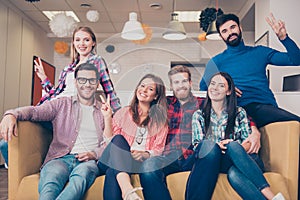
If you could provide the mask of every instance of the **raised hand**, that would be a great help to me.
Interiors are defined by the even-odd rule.
[[[112,110],[110,104],[110,97],[108,94],[106,102],[103,97],[103,96],[100,95],[101,103],[102,103],[101,110],[102,113],[105,118],[108,117],[110,117],[111,119],[112,114]]]
[[[270,15],[267,17],[266,18],[267,23],[270,25],[277,36],[280,40],[284,40],[286,38],[287,34],[285,26],[285,23],[283,21],[279,20],[277,21],[271,12]]]
[[[45,73],[44,68],[41,61],[40,57],[38,57],[38,61],[34,60],[35,66],[34,64],[35,71],[37,75],[41,80],[42,81],[44,81],[47,77]]]

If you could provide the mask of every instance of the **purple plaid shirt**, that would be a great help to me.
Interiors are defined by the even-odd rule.
[[[58,99],[54,99],[46,102],[39,106],[29,106],[17,108],[18,109],[8,110],[4,115],[10,114],[14,115],[18,120],[23,121],[27,121],[27,120],[35,122],[42,121],[51,121],[53,125],[53,139],[51,143],[44,162],[43,166],[49,161],[53,159],[61,157],[71,152],[76,140],[80,126],[81,122],[81,107],[76,95],[72,97],[63,97]],[[94,106],[93,117],[97,132],[98,140],[98,146],[93,150],[97,155],[97,159],[101,156],[106,146],[105,144],[102,144],[104,140],[103,134],[104,128],[104,119],[103,115],[101,111],[101,104],[99,101],[95,101]]]
[[[101,84],[105,94],[110,96],[110,100],[111,106],[114,112],[115,112],[122,107],[121,106],[120,101],[115,92],[114,89],[113,85],[110,79],[109,73],[104,60],[101,56],[93,54],[90,54],[88,58],[87,63],[89,63],[94,64],[97,68],[100,74],[100,84]],[[50,100],[54,98],[60,94],[63,90],[65,86],[66,77],[69,72],[73,72],[79,60],[77,59],[75,62],[65,67],[61,73],[59,79],[57,88],[52,84],[48,78],[42,82],[42,86],[46,93],[41,99],[39,103],[37,104],[39,105],[43,103],[48,100]]]

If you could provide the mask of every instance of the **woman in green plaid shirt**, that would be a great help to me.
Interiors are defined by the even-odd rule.
[[[214,164],[219,165],[219,172],[228,174],[228,179],[231,185],[244,200],[250,199],[263,200],[268,199],[275,200],[284,200],[284,198],[280,192],[275,196],[263,175],[263,165],[257,154],[246,154],[251,144],[248,142],[244,141],[251,132],[250,123],[247,117],[246,111],[242,108],[237,106],[237,98],[235,92],[235,87],[232,79],[228,73],[220,72],[213,76],[209,82],[206,101],[202,110],[198,110],[194,113],[192,122],[193,134],[192,141],[196,154],[200,157],[210,151],[216,151],[215,155],[220,157],[220,162]],[[210,145],[204,145],[208,142],[213,142],[213,146],[218,146],[218,148],[206,148]]]

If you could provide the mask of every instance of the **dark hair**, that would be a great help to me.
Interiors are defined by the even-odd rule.
[[[239,27],[240,23],[238,16],[237,16],[234,14],[223,14],[221,15],[220,15],[217,17],[216,24],[217,31],[220,33],[220,26],[227,22],[228,21],[232,20],[233,21],[237,23]]]
[[[95,34],[94,33],[91,28],[87,27],[80,27],[76,28],[73,32],[72,41],[71,49],[72,63],[78,58],[79,54],[76,50],[74,46],[74,44],[75,34],[79,31],[83,31],[91,35],[92,40],[95,44],[92,49],[91,52],[95,54],[96,54],[96,49],[95,47],[97,43]]]
[[[216,76],[216,75],[220,75],[225,78],[228,84],[228,88],[231,92],[229,96],[227,94],[225,104],[226,102],[226,111],[228,114],[228,118],[227,125],[225,131],[225,139],[227,139],[231,136],[229,135],[234,132],[235,119],[237,114],[237,99],[235,91],[235,86],[233,81],[231,77],[228,73],[222,72],[218,72],[212,76],[209,82],[210,85],[212,78]],[[205,133],[207,134],[211,134],[211,130],[209,130],[210,124],[211,103],[211,99],[210,99],[209,95],[207,95],[205,103],[204,102],[203,112],[205,123]]]
[[[164,84],[161,78],[152,74],[146,74],[139,82],[134,92],[134,95],[132,99],[130,104],[130,108],[132,113],[133,120],[136,124],[141,125],[148,125],[148,124],[151,118],[153,124],[157,126],[164,125],[167,123],[167,112],[166,108],[167,108],[166,94],[166,89]],[[149,113],[147,117],[144,121],[141,122],[139,117],[138,108],[138,104],[139,102],[136,95],[138,88],[142,81],[147,78],[151,79],[155,82],[156,86],[156,92],[157,98],[153,100],[150,104],[150,109]]]
[[[191,73],[187,66],[181,65],[177,65],[173,67],[172,67],[168,73],[168,76],[171,83],[171,76],[178,73],[188,73],[188,78],[190,82],[191,80]]]
[[[90,71],[94,71],[96,75],[97,80],[101,79],[100,78],[100,75],[97,68],[92,64],[88,63],[83,63],[81,64],[77,67],[76,68],[74,74],[75,80],[77,77],[78,71],[86,70]]]

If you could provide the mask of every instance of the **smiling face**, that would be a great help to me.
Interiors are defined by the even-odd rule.
[[[139,102],[149,103],[150,104],[153,100],[157,98],[156,89],[156,83],[150,78],[144,78],[146,79],[142,80],[138,87],[136,91],[136,96]]]
[[[89,70],[82,70],[77,72],[77,77],[75,80],[75,85],[77,89],[77,92],[79,100],[82,104],[89,105],[93,104],[94,102],[94,95],[97,89],[99,83],[98,79],[96,82],[96,84],[94,84],[95,81],[93,80],[97,79],[96,74],[95,71]],[[85,80],[86,79],[91,79],[89,80]],[[83,83],[85,81],[84,80],[87,82]]]
[[[174,95],[179,101],[183,103],[187,101],[191,93],[192,82],[189,79],[189,74],[185,72],[181,73],[177,73],[175,74],[170,76],[170,85]]]
[[[226,97],[226,96],[231,94],[231,92],[229,89],[228,83],[224,77],[219,74],[217,75],[216,75],[212,78],[210,83],[208,87],[208,94],[212,102],[213,101],[217,102],[220,101],[224,101]]]
[[[234,21],[233,20],[229,20],[220,26],[219,31],[220,29],[220,34],[222,38],[225,42],[227,44],[231,46],[237,46],[240,42],[242,38],[242,34],[241,29],[238,24]]]
[[[89,54],[93,49],[95,45],[95,43],[92,38],[90,34],[87,32],[80,30],[74,34],[73,46],[74,45],[76,51],[81,57],[85,57],[89,55]]]

